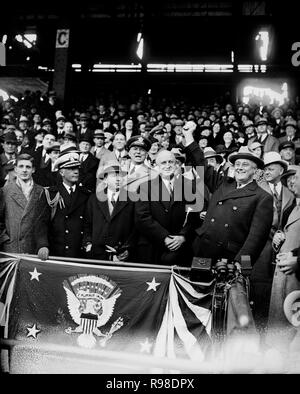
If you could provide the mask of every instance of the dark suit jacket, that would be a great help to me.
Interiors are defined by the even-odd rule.
[[[83,249],[82,245],[84,224],[84,217],[87,201],[90,194],[88,190],[77,185],[72,201],[71,200],[69,194],[61,182],[58,186],[50,187],[49,190],[51,201],[56,195],[59,192],[64,202],[65,207],[56,206],[56,210],[49,227],[49,234],[50,254],[55,256],[76,257],[83,257]]]
[[[97,199],[95,194],[91,195],[88,201],[85,215],[84,236],[83,244],[92,243],[91,257],[97,259],[108,260],[109,256],[106,252],[106,244],[112,247],[116,247],[120,242],[121,246],[129,245],[125,249],[129,250],[129,256],[128,260],[132,261],[133,257],[135,238],[134,213],[134,205],[133,201],[126,197],[126,193],[122,189],[111,216],[109,212],[106,190],[101,194],[101,198]]]
[[[88,138],[91,142],[92,143],[94,135],[94,131],[90,128],[88,127],[85,132],[86,133],[81,134],[81,129],[80,129],[76,132],[76,136],[79,143],[81,137],[83,136]]]
[[[236,182],[231,182],[223,181],[222,184],[212,196],[204,222],[200,229],[196,231],[198,236],[194,244],[195,255],[202,257],[209,257],[217,259],[222,257],[239,262],[241,255],[250,255],[252,264],[254,263],[260,254],[268,238],[272,223],[273,215],[273,197],[260,188],[255,181],[240,189],[236,189]]]
[[[92,192],[94,192],[96,187],[96,173],[98,168],[99,160],[90,153],[89,153],[87,158],[86,159],[86,160],[81,163],[79,179],[79,183],[86,188]]]
[[[135,215],[136,225],[139,236],[137,246],[137,258],[142,263],[171,265],[175,264],[182,265],[190,265],[192,256],[191,253],[191,244],[194,237],[194,229],[199,223],[199,213],[192,213],[186,214],[186,208],[189,202],[185,200],[183,190],[192,189],[191,181],[184,179],[181,175],[174,183],[174,198],[168,201],[169,194],[160,176],[140,185],[137,192],[139,199],[136,203],[135,210]],[[165,238],[169,235],[181,235],[185,237],[186,241],[177,252],[169,252],[164,243]]]

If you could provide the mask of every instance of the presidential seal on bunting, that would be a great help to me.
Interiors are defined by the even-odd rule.
[[[107,276],[95,275],[89,275],[81,274],[69,278],[63,282],[63,286],[66,293],[69,312],[74,322],[78,325],[75,329],[69,328],[65,330],[67,334],[77,333],[81,333],[77,339],[78,346],[89,348],[95,347],[97,342],[95,337],[102,337],[99,341],[100,346],[104,347],[115,331],[119,330],[123,325],[123,318],[120,317],[111,325],[110,330],[104,333],[100,331],[100,327],[105,326],[113,315],[115,304],[123,291],[111,280]]]

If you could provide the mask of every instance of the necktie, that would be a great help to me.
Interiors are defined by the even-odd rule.
[[[116,198],[116,193],[112,193],[111,202],[113,207],[115,207],[116,203],[116,199],[115,196]]]
[[[80,162],[82,163],[84,161],[85,157],[84,153],[83,155],[82,153],[80,156]]]
[[[276,201],[280,200],[279,199],[279,195],[277,187],[279,185],[276,183],[274,183],[274,194],[273,192],[275,200]]]
[[[279,218],[280,216],[280,200],[279,202],[280,198],[279,193],[277,188],[278,184],[276,183],[274,183],[274,191],[273,193],[274,197],[275,205],[277,212]]]
[[[131,170],[129,175],[132,175],[135,171],[135,166],[134,164]]]
[[[173,194],[173,190],[174,190],[172,181],[169,181],[169,189],[171,196]]]

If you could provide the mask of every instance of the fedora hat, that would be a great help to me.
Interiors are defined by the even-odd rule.
[[[241,146],[238,152],[231,153],[228,157],[229,162],[233,164],[234,164],[237,159],[246,159],[251,161],[255,163],[258,167],[258,168],[263,169],[264,165],[264,162],[252,153],[248,148],[249,147]]]
[[[222,155],[217,153],[215,150],[210,147],[206,147],[208,148],[204,148],[204,158],[206,159],[211,158],[215,158],[221,162],[223,161],[223,159]]]
[[[263,148],[265,146],[257,141],[254,142],[249,145],[249,150],[252,151],[259,147]]]
[[[274,151],[270,151],[270,152],[265,153],[264,158],[264,167],[265,167],[271,164],[280,164],[284,169],[284,171],[286,171],[288,167],[288,163],[282,159],[279,153]]]
[[[109,174],[110,173],[118,173],[122,175],[123,176],[127,175],[127,171],[126,171],[122,168],[118,162],[112,161],[108,163],[102,168],[102,169],[99,174],[99,177],[100,179],[104,179],[105,175]]]

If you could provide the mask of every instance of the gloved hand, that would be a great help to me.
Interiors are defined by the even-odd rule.
[[[47,247],[43,247],[38,250],[38,258],[39,258],[44,261],[48,259],[49,255],[49,249]]]

